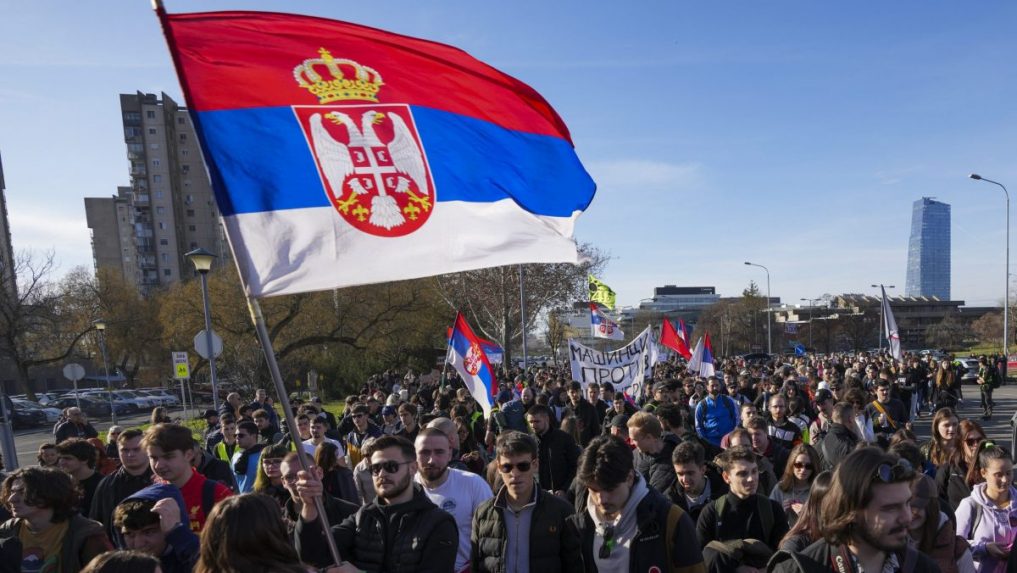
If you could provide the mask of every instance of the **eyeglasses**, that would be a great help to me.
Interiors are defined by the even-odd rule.
[[[894,464],[885,463],[878,466],[876,470],[875,475],[882,483],[896,483],[904,478],[908,478],[912,476],[914,471],[912,465],[906,460],[901,458]]]
[[[599,558],[604,560],[609,558],[615,544],[615,528],[613,525],[609,525],[604,528],[603,537],[604,541],[599,550]]]
[[[526,472],[530,470],[532,466],[532,461],[524,461],[513,464],[508,463],[499,465],[499,469],[502,473],[507,474],[511,472],[513,468],[517,469],[521,472]]]
[[[261,463],[266,466],[277,466],[281,464],[282,458],[273,458],[271,459],[262,459]]]
[[[814,466],[810,463],[802,462],[794,462],[792,466],[796,469],[803,469],[812,470]]]
[[[392,460],[386,461],[370,465],[369,468],[372,475],[379,475],[384,470],[387,474],[392,474],[396,473],[401,465],[412,463],[412,461],[399,462]]]

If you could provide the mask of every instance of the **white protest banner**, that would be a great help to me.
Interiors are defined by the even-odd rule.
[[[656,346],[652,336],[652,329],[648,327],[627,345],[619,349],[605,352],[588,347],[572,339],[568,340],[570,362],[573,379],[582,383],[584,387],[593,382],[600,384],[610,382],[616,391],[625,391],[634,396],[641,392],[644,376],[650,374],[653,366],[659,358]]]

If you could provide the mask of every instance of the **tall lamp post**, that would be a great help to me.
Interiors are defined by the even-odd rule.
[[[746,261],[744,264],[749,266],[753,266],[761,268],[766,272],[767,280],[767,327],[768,349],[768,354],[772,354],[772,321],[770,309],[771,300],[770,283],[770,274],[768,268],[762,265]]]
[[[813,346],[812,325],[814,306],[814,302],[821,299],[804,298],[800,298],[801,301],[808,301],[809,305],[809,346],[812,347]]]
[[[1005,270],[1005,283],[1003,307],[1003,343],[1004,365],[1009,362],[1008,343],[1009,328],[1008,324],[1009,308],[1009,280],[1010,274],[1009,269],[1010,229],[1010,220],[1009,216],[1010,206],[1010,201],[1007,188],[1001,183],[983,177],[972,172],[968,177],[974,180],[983,181],[997,185],[1003,190],[1006,202],[1005,216],[1006,220]]]
[[[95,319],[93,324],[99,335],[99,341],[107,384],[108,398],[111,414],[111,420],[114,425],[118,423],[112,395],[112,385],[109,368],[105,336],[106,324],[103,319]]]
[[[206,344],[208,355],[212,392],[213,408],[218,411],[219,401],[215,360],[215,354],[213,346],[213,338],[209,297],[207,282],[207,275],[216,256],[203,248],[199,248],[185,254],[194,266],[200,277],[204,313]]]
[[[880,353],[882,349],[883,325],[885,319],[883,311],[882,304],[880,304],[880,314],[878,346]],[[881,288],[890,289],[894,289],[895,285],[872,284],[870,288],[883,289]]]

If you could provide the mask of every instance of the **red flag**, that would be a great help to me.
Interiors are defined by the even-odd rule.
[[[660,343],[676,352],[687,360],[691,358],[691,353],[686,342],[679,336],[674,327],[668,319],[664,318],[661,332]]]

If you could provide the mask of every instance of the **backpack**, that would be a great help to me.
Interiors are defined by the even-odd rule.
[[[718,401],[724,404],[733,423],[736,428],[738,425],[738,418],[735,405],[735,400],[729,396],[725,395],[718,396]],[[697,423],[702,426],[705,422],[706,408],[705,398],[698,403],[696,408],[697,416]],[[699,404],[704,404],[703,409],[698,408]]]
[[[769,538],[773,530],[774,524],[774,515],[772,506],[769,498],[756,493],[754,496],[757,504],[757,512],[762,523],[763,533],[764,539],[759,539],[764,543],[769,544]],[[716,504],[716,509],[717,515],[715,536],[718,540],[720,537],[719,527],[727,505],[727,494],[717,499]]]
[[[988,384],[992,389],[998,389],[1001,385],[1001,377],[998,369],[993,366],[989,365],[987,368]]]
[[[682,508],[676,505],[672,504],[669,509],[666,524],[666,533],[665,544],[669,571],[673,566],[674,562],[673,558],[672,549],[674,536],[679,522],[682,516],[685,512]]]
[[[215,504],[215,492],[216,486],[221,482],[215,481],[217,480],[206,479],[202,486],[202,497],[201,502],[202,510],[206,518],[207,519]]]
[[[529,430],[525,420],[525,409],[521,401],[517,400],[511,400],[502,406],[501,410],[493,414],[501,431],[512,430],[528,433]]]

